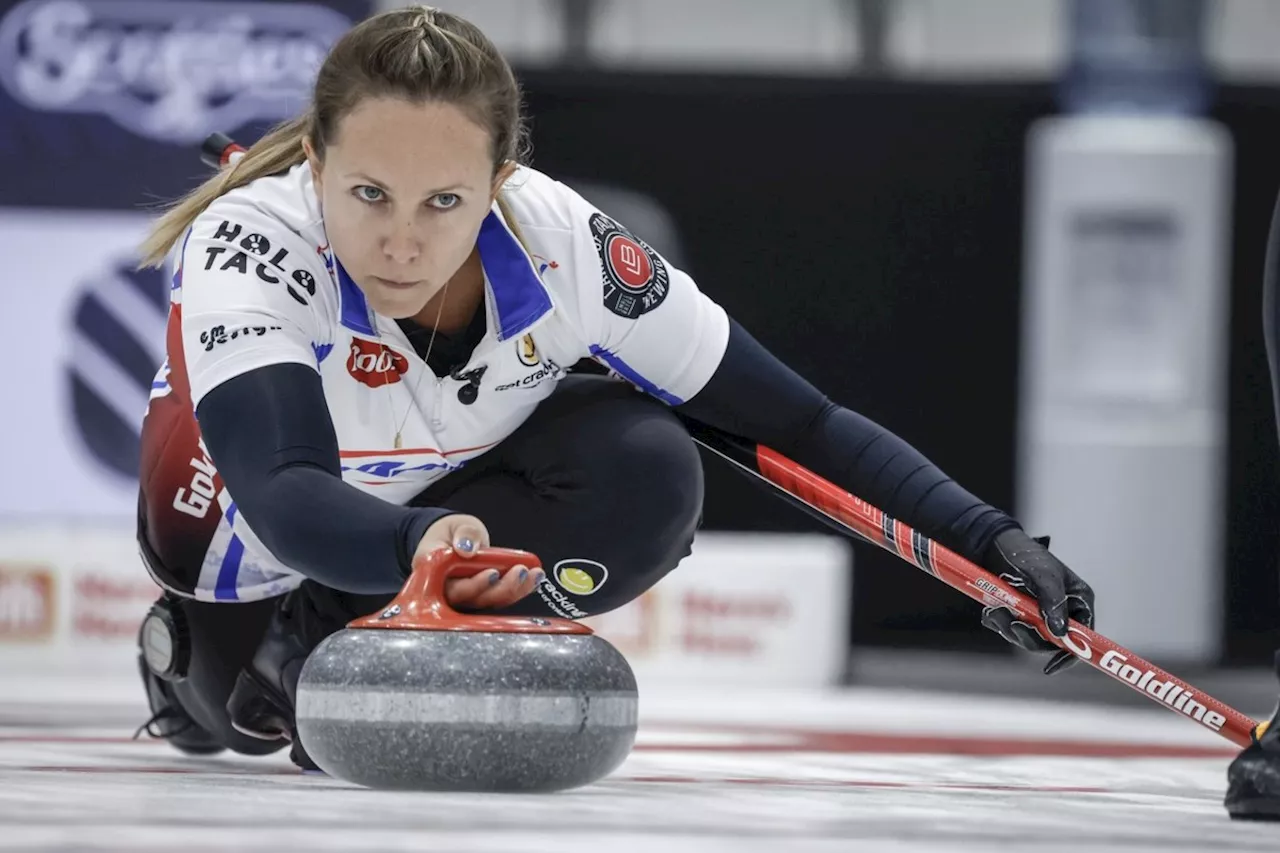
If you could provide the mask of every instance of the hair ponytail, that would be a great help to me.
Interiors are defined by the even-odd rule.
[[[301,141],[310,132],[311,118],[309,113],[276,126],[250,147],[241,158],[204,182],[178,201],[162,215],[140,247],[142,258],[140,268],[162,266],[170,251],[200,214],[216,199],[259,178],[281,173],[306,160]]]

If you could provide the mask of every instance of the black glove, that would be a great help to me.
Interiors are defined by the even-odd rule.
[[[1035,598],[1049,631],[1056,636],[1065,636],[1068,617],[1092,629],[1094,623],[1094,591],[1068,567],[1048,551],[1049,537],[1033,539],[1019,527],[999,533],[986,552],[983,566],[1014,588]],[[1008,642],[1032,652],[1057,651],[1044,668],[1045,674],[1050,675],[1065,669],[1078,660],[1074,654],[1051,643],[1029,624],[1018,619],[1008,607],[987,606],[983,611],[981,622],[985,627],[998,633]]]

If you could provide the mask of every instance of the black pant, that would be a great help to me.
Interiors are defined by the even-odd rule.
[[[606,612],[629,602],[654,585],[688,555],[701,515],[704,481],[698,452],[687,432],[666,406],[622,383],[596,376],[569,376],[516,432],[475,462],[430,486],[413,503],[446,507],[478,517],[488,528],[493,546],[528,549],[540,558],[548,575],[536,591],[502,613],[574,618]],[[279,599],[245,603],[207,603],[179,600],[190,624],[192,649],[188,678],[174,686],[175,696],[194,721],[238,752],[261,754],[279,748],[280,744],[255,740],[231,729],[225,706],[240,670],[250,662]],[[306,638],[311,647],[351,619],[379,610],[391,597],[348,595],[308,581],[285,598],[289,606],[304,609]]]

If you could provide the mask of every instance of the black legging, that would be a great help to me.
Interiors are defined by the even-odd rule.
[[[517,431],[474,463],[432,485],[414,502],[448,507],[480,518],[488,528],[493,546],[530,550],[539,557],[548,575],[537,590],[504,612],[525,615],[555,615],[573,618],[606,612],[629,602],[654,585],[688,555],[701,515],[704,488],[699,453],[684,428],[664,404],[619,382],[595,376],[569,376]],[[256,740],[232,730],[225,707],[239,671],[251,661],[278,599],[247,603],[180,602],[190,623],[192,652],[187,679],[173,686],[179,702],[195,722],[237,752],[261,754],[279,749],[281,743]],[[357,617],[380,609],[393,596],[362,596],[340,593],[309,581],[288,597],[291,606],[302,606],[312,614],[306,632],[312,645]]]

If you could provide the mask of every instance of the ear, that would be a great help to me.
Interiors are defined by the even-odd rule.
[[[304,136],[302,142],[303,150],[312,172],[313,181],[318,192],[321,188],[322,182],[322,172],[323,164],[316,152],[311,140],[310,136]]]
[[[491,190],[491,205],[495,200],[502,186],[507,182],[517,169],[519,164],[514,161],[507,161],[498,171],[494,178]]]

